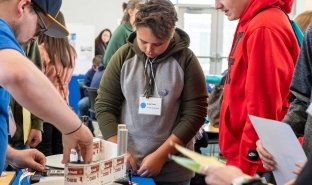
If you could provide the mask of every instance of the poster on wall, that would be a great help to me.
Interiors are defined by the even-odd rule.
[[[73,75],[83,75],[91,68],[92,64],[92,60],[94,56],[94,47],[95,31],[95,27],[94,25],[90,25],[74,23],[70,23],[66,26],[69,31],[69,36],[68,38],[71,45],[75,48],[77,55],[76,65],[74,70]]]

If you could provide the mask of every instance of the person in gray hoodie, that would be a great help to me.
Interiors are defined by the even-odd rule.
[[[189,36],[183,31],[175,26],[177,19],[177,14],[173,5],[169,0],[151,0],[142,5],[136,15],[135,21],[136,31],[129,36],[127,44],[123,45],[113,56],[102,78],[95,104],[96,116],[104,139],[117,143],[117,124],[126,124],[128,131],[128,166],[136,175],[153,177],[157,185],[188,185],[194,173],[169,160],[167,155],[178,153],[170,144],[171,141],[193,149],[195,135],[204,122],[207,111],[207,93],[203,71],[194,53],[188,48],[190,41]]]
[[[311,95],[312,93],[312,32],[312,26],[311,23],[306,31],[298,60],[295,69],[292,79],[291,87],[290,88],[295,98],[292,102],[288,112],[284,117],[283,122],[289,124],[295,133],[298,137],[303,136],[304,138],[303,144],[303,148],[307,156],[312,157],[312,117],[306,111],[312,99]],[[266,150],[259,140],[257,143],[257,150],[265,168],[270,171],[276,170],[276,162],[273,155]],[[296,181],[303,182],[307,182],[306,179],[310,179],[311,175],[309,175],[311,168],[307,166],[311,164],[311,160],[308,160],[307,165],[305,165],[306,170],[304,170],[303,177]],[[298,162],[297,166],[302,168],[304,164],[303,160]],[[303,183],[294,183],[297,184],[305,184]]]
[[[293,94],[295,98],[292,102],[290,108],[288,112],[282,121],[289,124],[295,132],[297,136],[304,136],[303,148],[307,156],[311,155],[312,149],[312,119],[311,115],[308,115],[306,111],[309,105],[312,100],[311,93],[312,95],[312,26],[311,23],[306,31],[298,60],[295,69],[290,89]]]

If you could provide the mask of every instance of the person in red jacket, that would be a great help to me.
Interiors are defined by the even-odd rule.
[[[216,0],[216,8],[223,11],[230,21],[239,19],[232,46],[231,51],[228,57],[228,73],[224,87],[224,93],[220,116],[220,130],[219,141],[221,153],[226,157],[228,165],[232,165],[238,167],[246,174],[253,175],[258,172],[265,172],[256,150],[256,143],[258,137],[247,115],[253,115],[270,119],[281,120],[287,112],[289,105],[289,101],[290,93],[289,89],[295,65],[299,51],[299,46],[287,15],[291,10],[294,0]]]

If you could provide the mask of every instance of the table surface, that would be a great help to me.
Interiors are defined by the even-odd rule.
[[[138,184],[139,185],[155,185],[155,183],[153,179],[151,178],[141,177],[137,176],[133,176],[132,179],[133,182]],[[19,170],[16,175],[16,177],[12,185],[20,185],[18,184],[19,180],[20,175],[21,177],[22,172]],[[29,185],[31,184],[27,181],[25,179],[22,183],[22,185]],[[115,184],[117,185],[116,182]],[[47,180],[46,182],[48,182]]]
[[[219,128],[213,126],[209,123],[204,126],[204,130],[207,132],[214,133],[219,133]]]
[[[6,172],[2,172],[4,173],[3,176],[0,177],[0,185],[5,184],[11,184],[15,177],[15,172],[9,171],[4,171]]]

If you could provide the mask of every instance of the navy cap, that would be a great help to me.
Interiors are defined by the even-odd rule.
[[[45,34],[52,37],[60,38],[68,36],[69,33],[65,26],[58,22],[55,18],[59,12],[62,2],[62,0],[32,0],[32,2],[40,11],[44,16],[43,18],[47,28],[47,31],[43,33]]]

